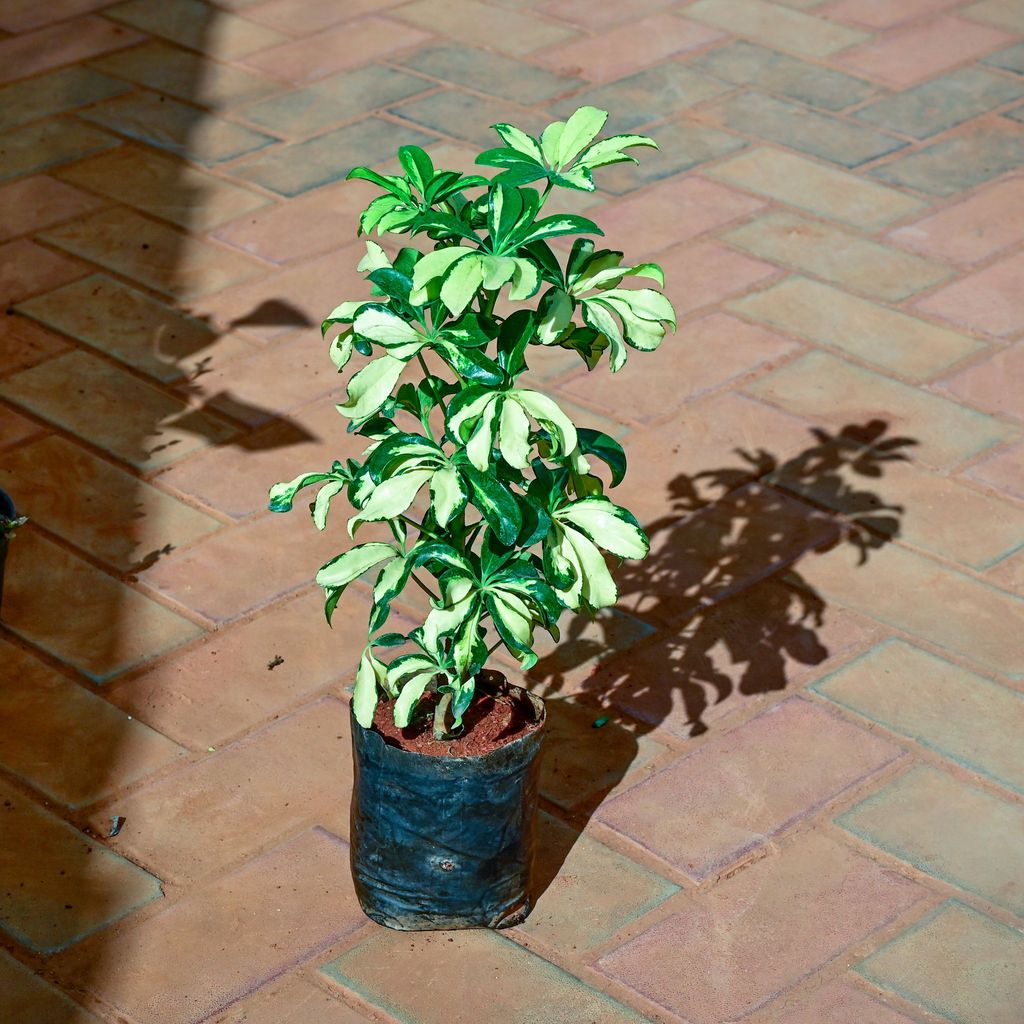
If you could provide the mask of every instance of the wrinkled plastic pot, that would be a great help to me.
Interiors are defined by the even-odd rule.
[[[0,530],[0,609],[2,607],[4,572],[9,542],[9,536],[6,531]],[[17,513],[13,501],[6,492],[0,489],[0,518],[13,520],[17,517]]]
[[[368,917],[389,928],[404,930],[508,927],[523,921],[531,909],[530,879],[534,850],[539,768],[545,709],[541,699],[510,685],[506,690],[529,704],[540,728],[486,754],[461,757],[438,757],[402,750],[385,742],[380,733],[362,728],[352,719],[354,771],[350,842],[352,873],[359,902]]]

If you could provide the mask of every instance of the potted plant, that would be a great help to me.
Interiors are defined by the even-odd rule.
[[[361,166],[348,175],[376,183],[383,191],[361,214],[359,233],[409,234],[430,240],[429,252],[406,246],[391,255],[371,240],[359,266],[372,284],[372,298],[342,302],[321,325],[339,373],[357,355],[370,359],[349,380],[339,411],[368,443],[364,456],[272,487],[269,508],[287,512],[300,489],[320,485],[310,509],[316,528],[325,529],[332,502],[343,493],[355,511],[347,523],[350,538],[363,523],[386,524],[388,539],[354,544],[318,570],[328,623],[346,587],[361,577],[371,583],[373,605],[351,700],[355,770],[350,851],[357,893],[369,918],[402,929],[503,926],[522,921],[529,909],[529,879],[543,703],[487,665],[499,647],[528,669],[535,663],[534,630],[541,626],[557,640],[562,611],[589,611],[613,604],[618,594],[604,557],[643,558],[650,546],[635,518],[604,495],[626,472],[621,445],[597,430],[576,426],[550,397],[521,384],[535,345],[574,350],[592,371],[606,352],[613,373],[626,362],[627,347],[653,351],[675,321],[672,305],[657,289],[621,287],[627,277],[664,281],[657,265],[623,266],[623,253],[594,247],[601,228],[580,215],[544,213],[554,188],[593,191],[596,168],[634,159],[626,150],[655,143],[644,136],[622,135],[596,141],[608,114],[583,106],[566,121],[549,125],[538,140],[505,123],[493,126],[504,145],[481,153],[476,163],[502,169],[491,179],[435,169],[427,153],[412,145],[398,150],[403,175],[382,175]],[[407,634],[387,629],[392,606],[410,585],[430,595],[422,624]],[[579,235],[561,260],[547,240]]]
[[[0,488],[0,605],[2,605],[4,574],[9,542],[15,531],[27,521],[27,516],[18,516],[12,498]]]

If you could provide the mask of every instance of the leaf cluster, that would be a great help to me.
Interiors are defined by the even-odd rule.
[[[649,544],[635,517],[604,494],[625,475],[625,456],[617,441],[598,431],[577,426],[552,398],[523,384],[532,346],[557,346],[576,352],[591,371],[607,351],[613,373],[625,363],[629,349],[652,351],[676,322],[672,306],[658,289],[622,286],[630,276],[665,283],[657,265],[623,266],[621,251],[595,248],[601,228],[581,215],[543,213],[554,188],[592,190],[594,169],[633,158],[625,150],[655,144],[641,135],[597,140],[608,114],[584,106],[534,139],[510,125],[494,126],[505,147],[482,152],[477,163],[504,169],[492,179],[435,169],[427,152],[411,145],[399,149],[402,176],[356,168],[348,177],[374,181],[383,191],[361,215],[361,234],[425,236],[431,248],[385,247],[369,239],[359,268],[368,278],[370,298],[342,302],[322,322],[330,357],[340,374],[359,360],[338,410],[367,444],[362,456],[272,487],[269,508],[287,512],[301,489],[318,487],[310,508],[316,528],[325,530],[333,501],[342,494],[354,511],[346,524],[351,538],[364,523],[386,523],[392,539],[355,544],[323,565],[315,577],[325,592],[328,623],[346,587],[361,578],[371,583],[373,603],[352,701],[358,722],[369,728],[381,694],[392,700],[396,725],[408,726],[426,692],[435,694],[435,736],[455,735],[474,696],[475,679],[491,653],[501,645],[527,669],[535,663],[534,634],[541,627],[558,640],[558,619],[565,609],[589,611],[615,603],[618,593],[605,557],[643,558]],[[430,610],[421,625],[407,634],[387,630],[393,604],[411,583],[430,593]],[[564,264],[547,242],[568,235],[578,235]]]

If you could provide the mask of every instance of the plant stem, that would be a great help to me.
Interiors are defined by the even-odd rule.
[[[440,597],[437,595],[428,587],[414,574],[410,574],[411,579],[415,583],[430,597],[435,601],[440,602]]]
[[[441,541],[442,539],[426,528],[423,524],[416,521],[410,517],[403,514],[397,517],[416,529],[421,533],[429,537],[433,540]]]
[[[433,735],[436,740],[443,741],[449,739],[449,735],[446,721],[451,702],[452,696],[450,692],[440,694],[440,698],[434,710],[433,727]]]

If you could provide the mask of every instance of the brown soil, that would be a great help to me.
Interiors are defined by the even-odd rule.
[[[373,727],[391,746],[431,756],[448,757],[461,757],[488,753],[536,730],[541,724],[536,720],[533,706],[521,690],[510,686],[500,673],[484,671],[478,681],[477,693],[470,708],[463,717],[464,729],[462,735],[451,741],[435,741],[432,732],[432,714],[436,699],[435,694],[425,694],[419,704],[417,713],[423,712],[424,718],[401,730],[393,722],[393,703],[380,701],[375,712]]]

